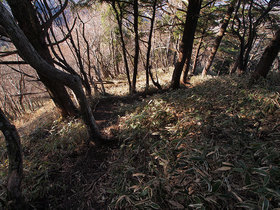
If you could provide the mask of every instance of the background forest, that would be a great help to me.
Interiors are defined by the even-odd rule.
[[[0,208],[15,209],[105,209],[147,208],[152,209],[218,209],[225,208],[272,209],[280,206],[280,196],[279,140],[280,134],[279,109],[280,55],[280,0],[197,0],[182,1],[172,0],[109,0],[103,1],[81,0],[0,0],[0,129],[4,133],[0,138]]]

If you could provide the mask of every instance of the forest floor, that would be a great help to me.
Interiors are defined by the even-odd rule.
[[[128,96],[116,89],[110,96],[96,98],[93,102],[95,118],[104,136],[115,139],[116,145],[97,147],[85,143],[88,137],[85,126],[79,119],[62,120],[58,116],[52,104],[48,103],[34,114],[28,114],[19,121],[15,122],[21,136],[24,154],[24,168],[23,193],[28,203],[35,209],[167,209],[272,209],[280,206],[280,96],[279,78],[274,77],[269,80],[262,80],[252,87],[247,87],[247,79],[230,76],[202,79],[198,76],[192,78],[190,87],[174,91],[165,91],[157,94]],[[4,200],[8,161],[4,143],[0,141],[1,160],[0,169],[0,198]]]

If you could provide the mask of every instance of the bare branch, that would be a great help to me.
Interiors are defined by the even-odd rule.
[[[0,61],[0,64],[11,65],[18,65],[21,64],[19,65],[25,64],[29,64],[27,62],[23,61]]]
[[[17,50],[13,51],[0,51],[0,57],[4,57],[9,56],[15,54],[19,53],[18,52]]]
[[[40,94],[47,93],[47,91],[42,91],[44,92],[37,92],[31,93],[33,92],[29,93],[25,93],[10,95],[14,97],[29,95],[36,95]]]
[[[35,79],[36,77],[26,73],[22,71],[20,71],[8,65],[7,65],[10,69],[16,72],[28,77],[33,78]]]
[[[208,3],[201,7],[201,9],[203,9],[216,1],[217,0],[213,0],[209,2]]]
[[[52,46],[59,45],[61,43],[62,43],[68,39],[71,35],[72,31],[74,28],[76,21],[76,17],[73,24],[73,25],[70,29],[68,33],[65,35],[64,34],[64,38],[60,40],[55,42],[56,43],[49,43],[48,46]]]
[[[45,22],[42,27],[43,27],[44,31],[47,31],[50,27],[55,19],[59,17],[59,15],[61,15],[63,11],[64,11],[68,4],[68,0],[65,0],[65,1],[61,8],[58,12],[53,15],[49,12],[50,13],[49,16],[50,14],[50,19]]]

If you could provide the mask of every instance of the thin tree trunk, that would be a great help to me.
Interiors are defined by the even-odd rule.
[[[202,0],[189,0],[188,10],[187,12],[186,21],[184,27],[184,31],[182,40],[180,46],[178,59],[175,65],[175,68],[172,76],[171,87],[171,88],[175,89],[179,88],[180,84],[180,78],[183,70],[184,64],[186,65],[184,69],[183,83],[185,83],[187,78],[187,76],[189,69],[192,51],[194,36],[201,7]]]
[[[214,42],[214,44],[211,50],[210,56],[209,56],[205,66],[202,72],[202,76],[206,76],[207,72],[209,71],[215,56],[217,51],[219,47],[223,37],[226,31],[226,29],[231,18],[231,16],[234,10],[234,6],[235,6],[237,0],[233,0],[230,5],[225,16],[220,28],[219,33],[218,33],[216,38]]]
[[[5,137],[6,144],[9,162],[9,168],[7,188],[7,197],[8,209],[24,209],[24,201],[22,197],[21,186],[22,179],[23,177],[23,166],[22,153],[22,149],[20,141],[20,138],[16,129],[14,125],[12,125],[4,114],[2,110],[0,108],[0,129]]]
[[[134,0],[133,6],[134,14],[134,24],[135,42],[135,46],[134,63],[133,75],[132,86],[132,93],[136,93],[136,86],[138,70],[139,54],[140,49],[139,46],[139,42],[138,25],[138,17],[139,13],[138,8],[138,0]]]
[[[150,58],[152,43],[152,38],[154,26],[155,15],[156,13],[156,8],[157,0],[154,0],[153,5],[153,11],[151,20],[150,31],[148,41],[148,46],[146,58],[146,63],[145,67],[146,73],[146,92],[149,88],[149,80],[150,64]]]

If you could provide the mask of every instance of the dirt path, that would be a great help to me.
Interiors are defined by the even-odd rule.
[[[118,123],[119,117],[123,116],[125,113],[120,111],[120,106],[132,104],[136,102],[137,101],[141,101],[145,96],[139,94],[139,95],[121,97],[115,96],[104,98],[99,99],[95,106],[94,112],[94,116],[96,121],[104,136],[108,138],[113,138],[114,136],[114,132],[117,131],[118,127]]]
[[[66,164],[69,164],[68,170],[58,176],[56,181],[63,184],[67,187],[63,196],[60,196],[61,204],[57,208],[66,209],[106,209],[107,205],[106,203],[100,204],[100,202],[96,202],[98,195],[98,189],[96,186],[102,179],[106,179],[106,175],[108,172],[108,164],[109,166],[108,157],[112,157],[112,152],[114,149],[118,149],[118,142],[112,146],[90,147],[85,147],[82,151],[74,155],[68,159]],[[118,111],[121,105],[132,104],[136,101],[141,100],[142,96],[128,97],[112,97],[102,98],[95,104],[94,116],[99,127],[103,135],[110,139],[114,138],[118,131],[119,117],[124,115],[126,113]]]

